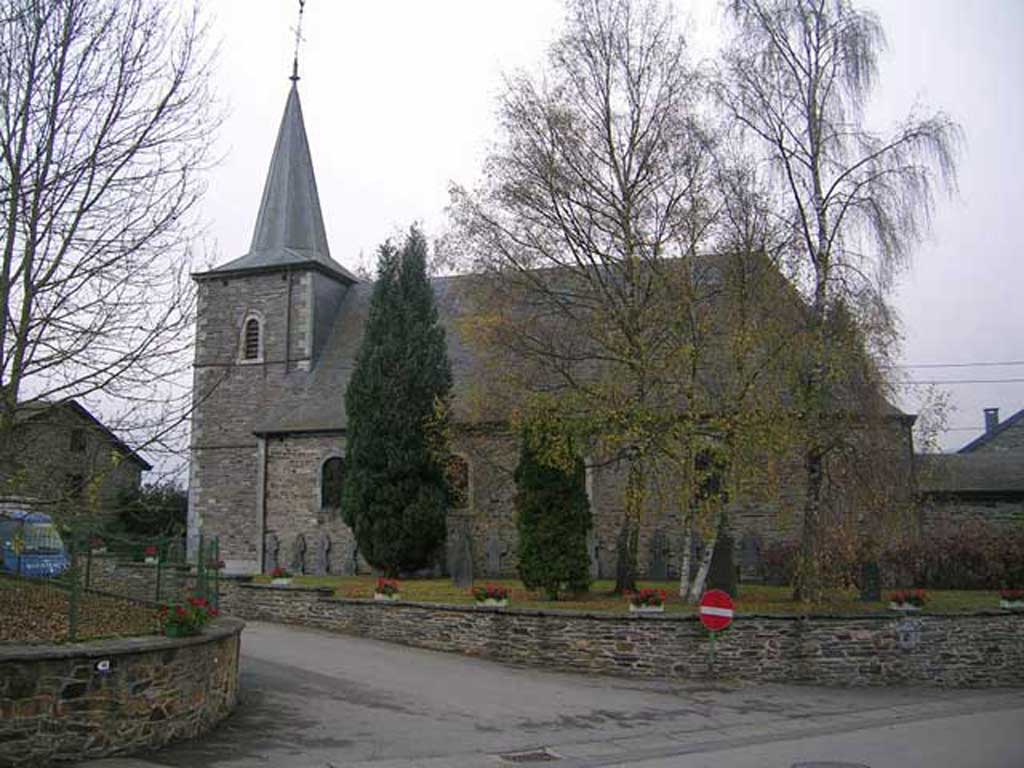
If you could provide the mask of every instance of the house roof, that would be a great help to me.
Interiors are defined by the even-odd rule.
[[[1024,455],[986,453],[976,454],[927,454],[918,456],[918,488],[922,494],[1003,494],[1007,493],[1024,494]]]
[[[358,282],[355,276],[331,258],[320,205],[313,166],[297,87],[294,81],[286,102],[266,180],[250,247],[246,254],[197,277],[218,277],[228,273],[246,272],[304,265],[320,269],[345,282]]]
[[[1003,421],[990,430],[963,446],[958,452],[960,454],[968,454],[987,444],[1008,429],[1018,424],[1024,424],[1024,408]]]
[[[81,417],[89,421],[127,458],[138,464],[142,469],[147,471],[152,469],[152,465],[144,459],[133,449],[102,423],[86,408],[74,400],[55,402],[40,400],[35,400],[18,404],[15,415],[15,423],[26,423],[42,417],[60,408],[68,408]]]

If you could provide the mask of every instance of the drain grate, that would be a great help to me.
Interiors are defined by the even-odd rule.
[[[545,749],[523,752],[498,755],[501,759],[512,763],[528,763],[557,761],[561,759],[560,756]]]

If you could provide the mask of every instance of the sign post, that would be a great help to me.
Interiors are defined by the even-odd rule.
[[[714,589],[704,593],[699,603],[699,617],[702,623],[710,631],[709,660],[712,669],[715,661],[715,642],[717,633],[725,629],[732,623],[734,615],[734,605],[731,597],[725,591]]]

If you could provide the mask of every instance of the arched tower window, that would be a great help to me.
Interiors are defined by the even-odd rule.
[[[244,321],[241,344],[241,360],[253,362],[259,361],[263,358],[261,321],[258,317],[250,316]]]
[[[468,460],[457,454],[451,454],[448,461],[447,474],[449,486],[452,496],[452,510],[464,510],[470,508],[470,477]]]
[[[345,469],[344,459],[340,457],[331,457],[325,460],[321,468],[321,509],[340,509]]]

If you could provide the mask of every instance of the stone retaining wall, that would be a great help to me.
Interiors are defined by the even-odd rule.
[[[1024,686],[1024,616],[1000,611],[956,616],[926,614],[907,619],[890,614],[856,617],[739,615],[731,628],[717,637],[714,668],[709,661],[709,635],[695,617],[670,615],[642,616],[516,609],[488,609],[464,606],[332,598],[330,589],[275,587],[237,582],[223,582],[221,608],[244,618],[297,624],[423,648],[467,654],[511,663],[614,675],[692,679],[719,677],[744,680],[851,686],[912,684],[957,687]]]
[[[156,747],[178,739],[196,737],[232,712],[238,697],[239,637],[244,624],[236,619],[222,618],[211,623],[200,636],[176,639],[157,636],[50,646],[0,645],[0,766],[41,766],[49,762],[77,760]]]

